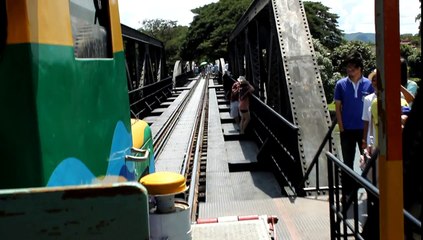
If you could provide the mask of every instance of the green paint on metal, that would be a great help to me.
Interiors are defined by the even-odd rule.
[[[1,151],[2,163],[0,174],[8,180],[0,182],[0,188],[40,186],[44,186],[58,163],[68,157],[74,157],[83,161],[95,176],[105,175],[110,153],[113,134],[117,121],[122,121],[130,134],[129,104],[127,91],[123,52],[114,53],[114,59],[86,59],[80,60],[74,58],[73,47],[36,44],[18,44],[7,46],[3,58],[0,63],[0,75],[3,79],[0,94],[0,98],[5,114],[2,118],[1,123],[2,129],[1,142],[7,142],[5,151]]]
[[[0,185],[0,189],[9,188],[13,188],[42,185],[42,175],[33,173],[41,173],[41,157],[38,128],[36,104],[34,100],[36,94],[34,84],[32,77],[32,65],[30,61],[31,55],[31,46],[26,44],[21,44],[6,47],[3,55],[0,59],[0,102],[1,106],[0,129],[0,164],[1,162],[0,173],[1,178]]]

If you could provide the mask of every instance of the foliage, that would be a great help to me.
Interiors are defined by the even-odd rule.
[[[170,33],[171,33],[173,28],[177,26],[177,21],[168,20],[160,19],[147,19],[142,22],[142,27],[138,30],[148,35],[158,39],[164,42],[168,41],[171,38]]]
[[[415,19],[415,21],[420,21],[419,28],[419,34],[421,37],[422,30],[421,15],[421,13],[419,13]],[[421,0],[419,0],[420,2],[420,10],[421,8]]]
[[[237,22],[247,9],[252,0],[221,0],[192,10],[196,15],[188,30],[187,37],[183,43],[182,48],[182,59],[195,59],[199,61],[210,61],[220,57],[227,57],[227,40],[231,32],[237,24]],[[338,27],[338,15],[329,12],[329,8],[318,2],[304,2],[304,7],[306,12],[311,35],[320,41],[326,48],[332,49],[340,45],[343,41],[343,33]]]
[[[188,29],[188,27],[184,26],[178,26],[173,29],[173,35],[174,37],[165,43],[166,55],[168,63],[170,63],[173,70],[173,66],[177,60],[181,60],[182,59],[180,55],[181,47],[181,42],[185,39]]]
[[[414,46],[415,47],[420,47],[421,45],[421,39],[419,35],[418,34],[412,35],[414,34],[404,34],[400,35],[400,37],[401,42],[404,42],[409,41],[410,45]]]
[[[422,74],[421,65],[421,50],[417,48],[412,45],[400,45],[401,55],[403,57],[408,61],[410,78],[411,77],[416,77],[421,78],[421,72]]]
[[[409,75],[410,73],[410,77],[413,77],[422,78],[422,70],[421,68],[422,64],[421,51],[417,51],[416,49],[408,58],[408,63],[410,70]]]
[[[333,91],[336,82],[337,81],[333,79],[333,66],[331,61],[329,57],[330,54],[328,49],[320,43],[318,39],[313,39],[313,43],[315,51],[316,59],[319,66],[320,74],[325,93],[326,98],[327,102],[332,102],[334,92]]]
[[[344,75],[346,71],[343,63],[347,56],[355,51],[359,52],[363,59],[363,73],[365,77],[375,68],[376,64],[376,57],[374,52],[372,49],[372,45],[359,41],[352,41],[344,44],[334,49],[331,55],[332,63],[334,68],[334,72],[338,72]]]
[[[329,8],[319,2],[309,2],[304,2],[304,6],[311,35],[316,39],[317,39],[326,47],[330,49],[337,47],[342,43],[343,39],[343,33],[338,27],[338,21],[339,15],[335,14],[329,12]]]
[[[222,0],[191,10],[196,15],[188,30],[187,37],[182,45],[182,59],[195,59],[199,61],[211,61],[221,57],[227,57],[227,40],[231,32],[235,27],[237,22],[247,9],[251,2],[251,0]]]
[[[314,40],[314,44],[316,52],[317,60],[319,67],[326,98],[328,103],[333,102],[334,87],[337,81],[343,77],[346,72],[345,67],[343,63],[347,56],[353,52],[358,51],[362,55],[363,59],[363,75],[366,76],[375,68],[376,64],[376,59],[375,54],[370,43],[366,43],[361,41],[355,41],[345,42],[334,50],[330,55],[328,49],[324,48],[321,44],[319,45],[318,41]]]
[[[410,76],[413,77],[417,77],[421,79],[423,78],[422,73],[423,70],[421,69],[422,63],[421,54],[421,50],[420,48],[420,52],[419,49],[409,56],[408,61],[410,69]],[[416,17],[415,21],[420,21],[419,28],[419,34],[415,36],[417,36],[417,37],[420,41],[419,47],[421,48],[421,42],[422,26],[421,17],[421,13]],[[420,2],[420,10],[421,8],[421,0],[419,0]]]
[[[142,23],[142,27],[138,30],[163,42],[165,47],[167,65],[169,69],[173,69],[173,66],[176,61],[181,59],[180,52],[180,43],[185,39],[188,28],[189,27],[177,25],[176,21],[167,20],[159,19],[153,19],[149,20],[144,20]]]
[[[332,98],[330,100],[333,102],[334,89],[337,81],[344,77],[344,75],[339,72],[334,72],[332,76],[328,81],[332,85],[330,85],[331,87],[330,92],[331,90]],[[329,102],[328,98],[327,101],[328,102]]]
[[[413,50],[415,49],[413,46],[405,44],[401,44],[400,47],[400,55],[406,59],[408,59],[409,56],[413,54]]]

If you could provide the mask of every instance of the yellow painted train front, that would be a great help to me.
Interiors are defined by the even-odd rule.
[[[125,59],[117,1],[92,0],[1,0],[0,5],[0,26],[2,35],[0,41],[0,74],[1,78],[0,99],[3,114],[0,121],[1,131],[1,152],[0,189],[28,187],[77,185],[107,182],[136,181],[146,174],[154,171],[154,159],[152,138],[149,126],[144,121],[134,120],[131,123],[125,67]]]

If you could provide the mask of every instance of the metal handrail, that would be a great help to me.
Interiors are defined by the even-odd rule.
[[[165,83],[169,81],[170,81],[170,85],[171,83],[171,78],[169,77],[170,78],[160,80],[160,81],[155,82],[145,86],[134,89],[128,92],[130,94],[143,90],[146,90],[144,89],[149,88],[156,87],[156,85],[160,85],[165,84],[167,85],[169,83]]]
[[[146,149],[140,149],[133,147],[132,146],[131,151],[136,153],[137,154],[142,154],[141,156],[125,155],[125,160],[129,161],[140,162],[148,160],[149,158],[150,151]]]
[[[331,126],[325,136],[316,153],[313,158],[313,159],[307,169],[306,173],[305,173],[303,178],[299,184],[298,188],[303,188],[305,183],[308,178],[310,174],[313,169],[314,165],[318,166],[316,164],[319,159],[319,157],[322,152],[324,148],[324,147],[331,138],[332,137],[332,133],[337,123],[337,119],[335,118],[333,121]],[[318,180],[319,177],[317,173],[316,175],[316,179]],[[316,188],[319,189],[319,187],[320,186],[316,185]],[[318,182],[318,181],[315,182],[319,183]]]
[[[252,96],[257,103],[262,107],[268,111],[273,115],[279,120],[281,121],[292,130],[297,131],[298,131],[299,127],[292,123],[286,119],[281,115],[278,113],[273,109],[266,104],[260,99],[255,95],[252,95]]]
[[[330,152],[326,152],[326,156],[328,157],[328,160],[332,161],[341,171],[346,173],[350,178],[362,187],[364,188],[375,197],[379,198],[379,189],[372,184],[352,169]],[[330,175],[330,174],[331,173],[327,174]]]
[[[279,182],[283,182],[287,184],[291,191],[296,192],[296,188],[298,181],[303,177],[298,172],[292,171],[283,171],[287,168],[300,166],[299,157],[298,145],[295,140],[298,136],[299,127],[280,114],[263,102],[260,98],[253,94],[250,100],[251,108],[251,124],[255,140],[261,145],[259,155],[263,153],[269,155],[267,159],[269,159],[271,164],[275,165],[275,171]],[[223,85],[225,87],[225,91],[230,91],[232,84],[236,81],[231,77],[227,75]]]
[[[297,126],[286,119],[270,107],[266,104],[260,99],[256,96],[257,95],[252,94],[253,99],[258,103],[259,103],[261,107],[262,107],[278,118],[281,121],[285,124],[290,128],[293,130],[297,131],[298,130],[298,126]],[[234,83],[236,80],[234,78],[230,77],[229,77]]]
[[[337,211],[339,209],[339,203],[335,204],[334,197],[334,188],[339,185],[333,183],[332,178],[334,177],[338,178],[340,173],[336,170],[333,170],[332,165],[335,165],[337,169],[341,170],[342,174],[346,174],[350,179],[356,183],[354,190],[355,191],[359,188],[364,188],[368,194],[374,199],[379,200],[380,196],[378,188],[372,184],[369,180],[364,177],[366,175],[376,159],[379,152],[376,150],[363,171],[361,175],[356,172],[340,160],[330,152],[325,152],[328,160],[328,164],[329,192],[330,190],[329,197],[330,206],[331,229],[332,235],[334,232],[334,225],[339,225],[341,222],[335,222],[333,215],[337,214],[336,215],[339,219],[344,221],[345,227],[347,227],[354,232],[354,228],[348,223],[344,220],[345,217],[341,213]],[[415,227],[421,230],[421,221],[411,215],[408,211],[404,209],[403,211],[405,219]],[[346,201],[344,203],[343,210],[346,211],[355,199],[351,197]],[[362,239],[362,236],[357,232],[353,233],[357,238]],[[338,195],[335,199],[339,200]],[[343,232],[346,234],[346,231]]]

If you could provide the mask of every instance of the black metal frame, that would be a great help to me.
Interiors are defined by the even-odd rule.
[[[371,168],[375,169],[375,165],[378,154],[376,150],[364,169],[361,175],[350,168],[330,152],[326,152],[328,168],[329,198],[331,230],[331,239],[348,239],[348,237],[355,237],[355,239],[379,239],[379,192],[378,188],[374,186],[370,180],[365,177]],[[367,194],[368,203],[367,201],[368,217],[363,229],[359,228],[357,189],[364,188]],[[404,209],[405,224],[409,229],[414,229],[416,234],[421,234],[421,222],[415,218],[408,212]],[[341,175],[344,179],[348,178],[348,181],[353,182],[353,192],[347,196],[340,197],[341,193]],[[352,204],[353,208],[352,224],[346,219],[351,219],[347,213]]]
[[[172,81],[172,76],[162,80],[158,82],[148,85],[144,87],[129,91],[130,108],[131,112],[131,117],[137,118],[141,119],[147,116],[150,112],[156,108],[169,97],[172,95],[172,90],[173,86]]]
[[[263,164],[270,167],[281,185],[290,187],[291,191],[297,194],[304,195],[301,188],[296,188],[298,183],[302,178],[302,177],[299,160],[300,158],[298,150],[298,132],[299,128],[286,119],[264,103],[257,97],[254,96],[250,99],[251,109],[250,107],[251,116],[250,131],[253,135],[260,148],[257,158],[260,164]],[[295,172],[291,170],[296,169]]]
[[[289,0],[285,2],[265,0],[258,0],[253,2],[229,37],[229,67],[235,77],[245,75],[247,80],[256,88],[255,95],[278,115],[297,128],[296,134],[289,131],[283,132],[288,136],[280,135],[277,128],[272,129],[280,139],[290,136],[291,139],[285,142],[277,140],[258,137],[259,143],[265,151],[269,150],[276,151],[267,146],[279,145],[283,154],[277,157],[283,159],[293,157],[294,160],[280,165],[280,174],[285,175],[291,174],[296,175],[290,178],[291,184],[298,194],[302,195],[307,190],[306,194],[311,194],[317,190],[322,189],[319,184],[327,188],[327,180],[325,176],[326,168],[323,155],[316,155],[321,160],[314,162],[320,166],[310,169],[311,163],[320,144],[323,140],[327,130],[331,125],[331,121],[318,68],[302,2],[295,0]],[[259,131],[266,131],[265,123],[268,127],[276,124],[265,120],[261,122],[260,118],[264,107],[253,102],[251,106],[252,115],[257,109],[257,116],[252,116],[252,126],[255,119],[260,120],[257,125]],[[303,190],[298,189],[299,183],[307,171],[309,178],[303,182],[305,186]],[[282,17],[286,14],[290,15],[290,19]],[[284,127],[284,122],[276,122]],[[328,149],[327,145],[323,145],[326,151]],[[332,144],[329,148],[336,148]]]
[[[165,60],[165,51],[164,44],[160,41],[141,32],[121,24],[123,41],[125,50],[126,67],[128,83],[128,89],[131,90],[139,88],[159,81],[167,76],[167,70]]]
[[[300,159],[301,159],[298,150],[298,132],[299,128],[286,119],[258,98],[254,94],[250,99],[250,105],[251,121],[247,129],[247,134],[252,135],[255,141],[258,145],[260,149],[257,158],[260,164],[273,171],[274,174],[281,186],[288,186],[293,194],[302,196],[305,194],[299,183],[303,178]],[[225,92],[230,91],[231,87],[235,80],[227,75],[223,75],[223,84]]]

